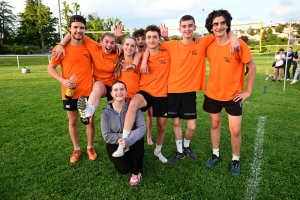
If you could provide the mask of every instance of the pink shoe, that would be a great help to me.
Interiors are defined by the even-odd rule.
[[[142,177],[140,172],[138,175],[136,175],[132,174],[131,178],[129,183],[131,184],[129,185],[136,185],[140,182]]]

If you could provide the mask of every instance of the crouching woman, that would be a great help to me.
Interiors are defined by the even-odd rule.
[[[112,103],[106,105],[103,109],[101,117],[101,128],[103,137],[106,143],[106,148],[108,156],[110,160],[114,165],[116,169],[119,173],[124,174],[132,173],[129,184],[133,185],[137,185],[140,181],[143,168],[144,148],[144,136],[146,129],[145,121],[141,111],[139,109],[137,112],[133,128],[131,133],[127,136],[122,136],[124,122],[129,103],[129,101],[125,99],[127,92],[125,83],[121,81],[117,81],[112,84],[111,90],[111,94],[114,99]],[[118,157],[113,157],[112,154],[118,149],[119,144],[123,147],[125,152],[124,156]]]

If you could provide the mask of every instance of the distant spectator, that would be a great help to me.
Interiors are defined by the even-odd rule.
[[[285,55],[284,60],[284,68],[283,66],[284,71],[284,75],[286,79],[286,80],[290,80],[290,68],[293,61],[294,53],[292,50],[293,50],[291,46],[290,48],[289,46],[288,51]],[[285,66],[286,68],[287,71],[285,73]],[[285,63],[285,62],[287,61],[287,67]]]

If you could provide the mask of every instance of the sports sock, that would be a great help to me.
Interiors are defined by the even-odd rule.
[[[90,116],[93,116],[95,112],[95,107],[92,105],[88,105],[88,108]]]
[[[214,155],[215,154],[218,158],[219,156],[219,148],[215,149],[212,149]]]
[[[184,138],[184,147],[189,147],[190,142],[191,141]]]
[[[176,142],[177,150],[179,153],[183,153],[182,146],[182,140],[175,140]]]
[[[232,160],[236,160],[239,161],[239,157],[241,156],[238,156],[232,155]]]
[[[122,138],[127,138],[129,135],[130,133],[131,132],[124,129],[123,130]]]
[[[80,150],[80,147],[76,147],[78,148],[74,148],[74,150]]]
[[[156,147],[155,151],[157,152],[161,152],[162,146],[163,145],[157,145],[156,143]]]
[[[93,148],[93,146],[87,146],[87,149],[89,149]]]

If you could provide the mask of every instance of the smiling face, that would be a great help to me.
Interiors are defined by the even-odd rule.
[[[179,30],[183,37],[186,38],[193,37],[193,33],[196,29],[196,28],[195,24],[193,20],[185,20],[187,21],[182,21],[180,22],[180,26]]]
[[[158,46],[160,42],[160,38],[158,32],[154,31],[147,31],[146,34],[146,43],[148,47],[148,48],[153,49],[158,48]]]
[[[116,42],[115,38],[107,35],[106,37],[105,35],[101,42],[102,51],[106,54],[108,54],[112,53],[113,50],[116,46]]]
[[[82,40],[82,39],[84,36],[86,29],[85,30],[85,25],[81,22],[73,22],[69,27],[68,29],[71,35],[72,39],[78,40]]]
[[[222,37],[227,35],[226,31],[228,27],[226,23],[225,18],[222,16],[218,16],[220,17],[216,17],[213,19],[212,26],[213,24],[212,29],[213,30],[211,30],[216,37]]]
[[[111,94],[114,99],[114,101],[121,101],[125,100],[126,94],[127,96],[127,91],[125,86],[124,83],[120,82],[116,82],[116,83],[112,85]]]
[[[124,54],[125,55],[129,56],[133,55],[136,49],[136,41],[132,38],[125,38],[123,43],[122,47]]]

